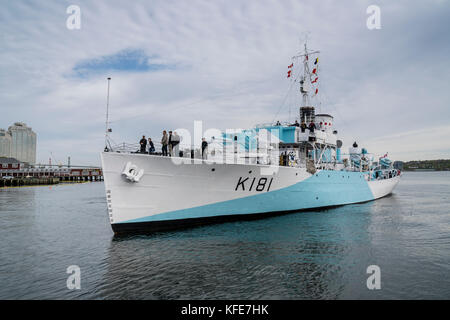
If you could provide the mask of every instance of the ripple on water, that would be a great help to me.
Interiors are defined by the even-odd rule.
[[[450,188],[450,173],[405,173],[393,195],[373,202],[345,206],[327,210],[298,213],[252,221],[226,223],[171,232],[114,238],[108,222],[103,183],[94,183],[55,186],[51,188],[24,188],[4,189],[0,190],[0,240],[3,244],[0,253],[0,298],[5,299],[214,299],[335,299],[358,298],[372,299],[387,298],[420,298],[425,299],[450,298],[450,286],[447,279],[450,272],[450,217],[448,213]],[[382,291],[369,291],[366,286],[366,267],[372,264],[380,265],[382,273]],[[81,290],[71,291],[66,288],[66,270],[69,265],[80,265],[82,275]]]

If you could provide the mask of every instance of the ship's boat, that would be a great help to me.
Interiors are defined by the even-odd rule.
[[[401,172],[393,168],[392,163],[387,157],[376,157],[354,143],[347,154],[342,152],[342,142],[338,139],[332,115],[323,113],[316,114],[316,108],[311,105],[310,93],[317,95],[317,51],[309,51],[305,46],[305,52],[293,57],[293,63],[289,66],[288,77],[293,79],[291,84],[299,84],[303,102],[298,119],[293,123],[274,122],[257,125],[251,129],[221,132],[219,136],[209,137],[207,149],[182,140],[171,157],[152,152],[151,154],[141,153],[124,145],[112,146],[108,139],[108,122],[106,133],[107,146],[101,155],[109,217],[114,233],[156,231],[235,219],[252,219],[264,216],[309,209],[323,208],[375,200],[391,193],[400,180]],[[299,62],[300,68],[293,68]]]

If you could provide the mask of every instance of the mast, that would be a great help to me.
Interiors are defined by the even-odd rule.
[[[110,86],[110,82],[111,78],[109,77],[106,79],[108,80],[107,93],[107,99],[106,112],[105,131],[105,152],[109,151],[108,147],[109,139],[109,132],[111,132],[111,130],[109,128],[109,98]]]
[[[307,46],[305,41],[304,47],[305,53],[304,52],[303,67],[303,73],[302,78],[300,82],[300,90],[302,94],[303,98],[303,106],[306,107],[308,103],[309,98],[308,94],[309,90],[309,82],[307,82],[307,75],[309,74],[308,57]]]
[[[310,121],[309,111],[307,116],[305,113],[302,118],[302,113],[301,111],[303,107],[305,111],[311,109],[310,112],[314,113],[314,107],[310,106],[309,94],[311,87],[311,73],[309,69],[309,56],[320,53],[320,51],[309,51],[307,47],[307,41],[305,41],[304,46],[304,53],[300,53],[292,58],[295,59],[303,58],[303,74],[300,79],[299,84],[300,82],[300,91],[302,95],[302,106],[300,109],[300,121]]]
[[[307,43],[305,40],[304,49],[304,53],[293,57],[293,59],[303,58],[303,75],[301,76],[300,83],[300,92],[302,93],[303,99],[303,107],[308,106],[309,100],[309,93],[311,85],[311,73],[310,73],[308,61],[309,61],[309,56],[311,55],[320,53],[320,51],[308,51],[307,47]]]

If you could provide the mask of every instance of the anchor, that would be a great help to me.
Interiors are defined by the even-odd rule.
[[[139,182],[140,178],[143,176],[144,172],[144,170],[142,169],[138,170],[138,167],[130,162],[127,162],[122,173],[122,177],[123,177],[130,182]]]

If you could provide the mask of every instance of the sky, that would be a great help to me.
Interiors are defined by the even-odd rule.
[[[111,137],[115,143],[137,143],[142,135],[160,140],[162,131],[183,128],[193,130],[194,120],[203,120],[203,128],[250,128],[258,123],[294,120],[302,100],[285,99],[290,83],[285,74],[292,57],[300,51],[307,35],[309,49],[319,50],[319,93],[315,101],[318,111],[334,115],[334,124],[346,149],[355,141],[370,152],[382,155],[388,152],[390,159],[402,161],[450,158],[450,43],[448,35],[450,28],[450,0],[410,1],[367,1],[359,0],[337,1],[242,0],[176,1],[99,0],[93,1],[6,1],[2,0],[0,11],[0,128],[6,128],[16,121],[26,122],[37,134],[37,161],[46,164],[51,155],[53,162],[66,163],[69,155],[73,165],[99,165],[104,143],[107,77],[111,77],[110,102]],[[80,29],[67,29],[67,7],[77,5],[81,9]],[[366,11],[371,4],[380,7],[381,29],[368,29],[366,22],[370,15]]]

